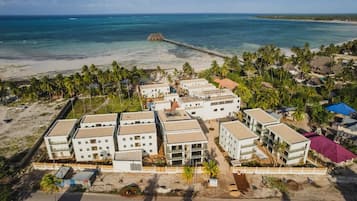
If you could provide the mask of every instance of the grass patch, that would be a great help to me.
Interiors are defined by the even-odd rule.
[[[274,177],[264,177],[264,178],[266,182],[269,187],[278,189],[281,193],[286,194],[288,193],[288,189],[286,185],[281,179]]]
[[[102,107],[97,111],[94,113],[99,114],[112,113],[129,112],[133,112],[142,111],[141,106],[139,98],[136,96],[134,96],[129,99],[120,98],[116,96],[115,97],[111,97],[108,102],[108,104]]]
[[[102,104],[103,104],[106,98],[107,97],[93,97],[90,99],[91,98],[82,99],[78,99],[75,103],[72,110],[69,112],[66,118],[67,119],[78,119],[82,117],[82,116],[86,114],[90,114],[93,110],[97,108]]]

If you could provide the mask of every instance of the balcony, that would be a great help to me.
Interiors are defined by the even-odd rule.
[[[192,153],[193,152],[197,151],[201,151],[206,150],[202,147],[198,148],[191,148]]]
[[[49,143],[51,145],[57,145],[64,144],[68,144],[68,142],[66,141],[54,141],[50,140]]]
[[[191,159],[201,159],[202,157],[202,155],[193,155],[192,154]]]
[[[70,149],[68,148],[51,148],[52,153],[53,152],[57,152],[70,151]]]
[[[168,160],[170,160],[174,161],[178,160],[182,160],[183,159],[182,155],[181,157],[173,157]]]
[[[184,151],[181,149],[177,149],[173,150],[169,150],[168,153],[181,153]]]
[[[289,150],[287,151],[290,153],[298,152],[303,151],[305,151],[307,149],[304,147],[301,148]]]
[[[242,144],[241,149],[245,148],[257,146],[256,145],[254,142],[253,144],[243,145]]]
[[[241,152],[240,155],[247,155],[255,153],[255,150],[251,150],[253,151],[243,152]]]

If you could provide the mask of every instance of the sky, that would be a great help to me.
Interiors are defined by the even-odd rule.
[[[357,0],[0,0],[0,15],[25,15],[72,14],[116,14],[139,13],[357,13]]]

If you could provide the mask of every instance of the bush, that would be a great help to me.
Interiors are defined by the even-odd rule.
[[[141,194],[141,190],[139,186],[136,184],[131,184],[129,185],[128,185],[120,189],[119,194],[123,196],[132,196],[139,195]]]

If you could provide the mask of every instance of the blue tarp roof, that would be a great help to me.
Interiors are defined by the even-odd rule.
[[[355,110],[349,106],[344,103],[339,103],[337,104],[331,105],[326,107],[326,108],[328,111],[336,113],[345,115],[347,116],[351,114],[352,113],[356,112],[356,110]]]

